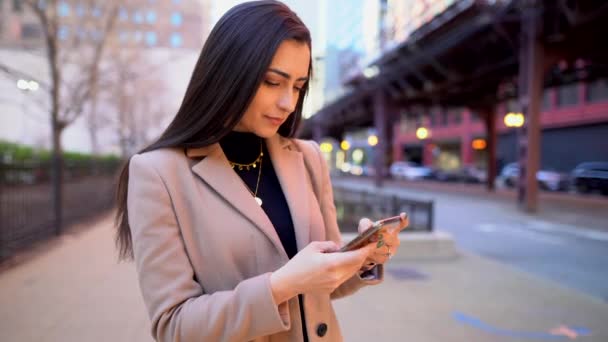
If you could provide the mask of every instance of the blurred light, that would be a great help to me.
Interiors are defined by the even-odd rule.
[[[341,149],[344,150],[349,150],[350,148],[351,147],[349,142],[345,140],[343,140],[340,145]]]
[[[428,129],[427,129],[424,127],[420,127],[416,130],[416,134],[417,138],[422,140],[427,138],[429,135]]]
[[[336,162],[335,167],[339,169],[341,169],[342,166],[345,160],[345,153],[342,151],[338,151],[336,154]]]
[[[17,81],[17,87],[22,90],[28,90],[29,88],[29,82],[25,80],[21,79]]]
[[[359,164],[362,162],[364,155],[364,154],[363,150],[359,149],[355,149],[352,153],[352,157],[353,161],[357,164]]]
[[[352,166],[350,170],[350,173],[353,175],[359,176],[363,174],[363,168],[360,166],[354,165],[356,166]]]
[[[486,148],[487,144],[485,140],[486,139],[474,139],[472,142],[472,148],[475,150],[482,150]]]
[[[522,127],[525,121],[524,115],[521,113],[511,113],[513,112],[506,114],[504,118],[504,122],[507,127]]]
[[[333,149],[333,147],[331,143],[325,142],[320,144],[320,150],[323,152],[327,153],[331,153]]]
[[[371,146],[376,146],[378,143],[378,137],[375,135],[370,135],[368,138],[368,144]]]
[[[39,88],[39,83],[35,81],[34,82],[33,80],[28,82],[29,84],[29,89],[32,91],[37,91]]]
[[[350,172],[351,168],[351,167],[350,163],[346,162],[342,164],[341,169],[342,171],[347,173]]]
[[[29,81],[23,79],[19,79],[17,82],[17,88],[21,90],[30,91],[37,91],[39,88],[39,83],[33,80]]]
[[[371,78],[379,74],[379,68],[376,66],[371,66],[364,69],[363,73],[366,78]]]

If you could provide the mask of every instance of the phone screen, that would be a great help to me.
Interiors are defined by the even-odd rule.
[[[371,228],[360,234],[354,239],[340,249],[340,252],[351,251],[359,248],[369,243],[372,236],[373,236],[377,233],[390,229],[398,229],[401,222],[401,216],[395,216],[380,220],[375,222]],[[407,218],[407,214],[405,217]]]

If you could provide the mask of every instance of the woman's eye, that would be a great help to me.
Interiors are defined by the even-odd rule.
[[[276,83],[268,80],[265,80],[265,83],[270,86],[278,86],[279,84],[280,83]]]
[[[294,87],[294,91],[298,91],[298,92],[302,91],[303,88],[299,87]]]

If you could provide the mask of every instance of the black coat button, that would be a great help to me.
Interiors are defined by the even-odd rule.
[[[322,323],[317,326],[317,334],[319,337],[323,337],[327,332],[327,328],[328,330],[327,324],[323,323]]]

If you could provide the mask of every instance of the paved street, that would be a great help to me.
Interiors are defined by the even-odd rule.
[[[453,235],[460,249],[499,261],[530,273],[599,298],[608,302],[608,227],[608,199],[599,198],[565,201],[564,195],[548,194],[549,198],[542,198],[540,215],[528,215],[517,209],[513,197],[502,194],[489,195],[484,192],[458,191],[440,191],[441,185],[426,186],[414,183],[388,181],[385,185],[383,191],[402,195],[410,198],[431,199],[435,202],[436,229],[447,231]],[[375,189],[370,179],[348,178],[334,179],[335,184],[371,190]]]
[[[346,342],[386,341],[447,342],[502,342],[543,340],[601,342],[608,341],[608,328],[605,323],[608,316],[608,304],[596,298],[566,288],[493,261],[462,252],[459,258],[445,260],[393,260],[387,266],[385,282],[378,286],[362,289],[358,294],[334,302]],[[107,217],[97,222],[90,222],[75,230],[79,234],[67,234],[48,243],[14,265],[0,271],[0,329],[3,341],[34,342],[98,342],[107,341],[118,342],[151,341],[148,320],[137,284],[133,263],[116,264],[111,218]]]

